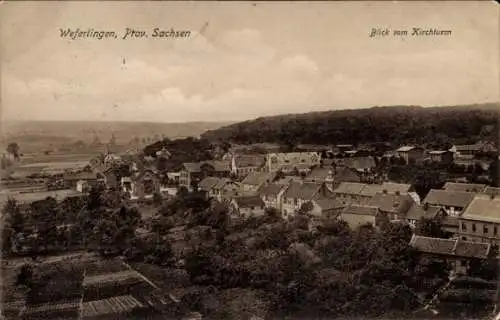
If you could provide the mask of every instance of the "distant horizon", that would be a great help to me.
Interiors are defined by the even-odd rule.
[[[452,105],[430,105],[428,106],[407,104],[409,105],[377,105],[366,107],[334,109],[329,109],[289,113],[284,113],[258,116],[254,118],[243,119],[239,120],[223,120],[219,121],[213,120],[198,120],[179,122],[151,121],[118,120],[101,119],[95,120],[84,120],[70,119],[66,120],[24,119],[1,119],[0,123],[31,122],[51,122],[66,123],[71,122],[94,123],[130,123],[170,124],[174,125],[177,124],[201,124],[205,123],[210,124],[217,124],[221,123],[226,124],[230,124],[247,121],[251,121],[260,118],[285,116],[287,115],[302,114],[328,112],[343,111],[353,110],[351,111],[360,110],[364,110],[376,108],[411,108],[409,107],[418,108],[438,108],[461,107],[481,106],[488,105],[494,105],[498,104],[500,107],[500,100],[498,101],[481,102]]]

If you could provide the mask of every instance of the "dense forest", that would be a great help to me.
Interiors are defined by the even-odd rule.
[[[301,143],[325,144],[390,142],[397,145],[405,143],[450,142],[461,144],[475,143],[479,139],[497,140],[499,130],[498,123],[500,107],[499,103],[427,108],[415,106],[376,107],[365,109],[328,111],[300,114],[293,114],[259,118],[231,125],[204,133],[202,137],[214,141],[228,141],[245,144],[267,142],[294,145]]]

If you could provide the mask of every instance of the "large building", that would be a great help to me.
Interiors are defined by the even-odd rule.
[[[461,238],[466,240],[496,244],[496,245],[500,244],[500,198],[493,195],[476,195],[459,219],[460,220],[458,233]]]
[[[300,167],[305,166],[314,167],[312,166],[320,165],[321,161],[321,154],[318,152],[292,152],[290,153],[271,153],[267,154],[266,159],[266,166],[268,171],[277,171],[284,167],[296,166]]]

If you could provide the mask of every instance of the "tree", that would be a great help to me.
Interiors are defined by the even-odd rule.
[[[2,211],[5,215],[5,219],[9,224],[12,229],[17,233],[22,232],[25,221],[25,219],[22,213],[19,205],[14,198],[9,198],[5,204]]]
[[[13,143],[9,143],[6,150],[8,154],[12,155],[15,159],[19,159],[20,155],[20,149],[19,145],[15,142],[11,142]]]
[[[446,236],[442,229],[442,224],[440,220],[438,219],[432,219],[421,217],[417,222],[415,232],[416,235],[424,236],[429,237],[443,238]]]

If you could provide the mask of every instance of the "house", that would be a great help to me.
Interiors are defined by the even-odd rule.
[[[346,182],[342,182],[334,191],[335,196],[343,201],[350,202],[355,202],[360,204],[362,203],[367,204],[370,199],[376,194],[380,193],[380,185],[371,185],[362,183]]]
[[[383,217],[386,216],[380,211],[378,207],[374,206],[362,205],[356,205],[352,204],[345,207],[342,211],[338,217],[338,219],[345,221],[349,226],[350,228],[354,230],[360,226],[370,224],[375,227],[379,227],[383,220],[387,220]]]
[[[283,193],[284,193],[288,186],[288,184],[282,184],[272,183],[262,187],[259,191],[259,194],[262,200],[264,201],[266,208],[274,208],[280,213],[282,209],[281,206]]]
[[[458,158],[466,157],[471,156],[469,157],[474,157],[474,156],[482,151],[482,147],[481,144],[471,144],[467,145],[457,145],[453,146],[453,149],[456,153]]]
[[[213,197],[219,201],[226,200],[238,195],[241,186],[237,183],[232,181],[228,178],[207,177],[201,181],[199,185],[199,189],[207,193],[207,197]]]
[[[344,153],[348,151],[350,151],[354,149],[354,146],[351,144],[339,144],[335,146],[335,151],[338,153]]]
[[[432,162],[442,164],[450,164],[453,162],[454,158],[454,153],[448,150],[433,150],[428,152],[429,160]]]
[[[336,159],[335,164],[337,166],[343,166],[354,170],[360,173],[368,173],[373,171],[376,167],[376,163],[374,158],[370,156],[361,157],[357,157],[344,158]]]
[[[262,171],[265,169],[266,159],[265,155],[237,155],[233,154],[231,158],[231,173],[237,177],[242,178],[249,174],[249,173]]]
[[[470,261],[474,259],[487,259],[490,255],[491,246],[490,244],[465,241],[458,238],[452,239],[435,238],[413,235],[410,241],[409,245],[421,254],[421,259],[444,261],[448,263],[457,274],[466,274],[467,272]]]
[[[242,196],[234,197],[231,202],[231,217],[234,218],[246,219],[253,216],[261,216],[265,214],[265,204],[262,200],[260,196],[256,195],[252,195],[248,196]]]
[[[409,195],[391,194],[376,194],[369,200],[368,205],[377,207],[382,213],[386,214],[389,220],[399,220],[404,218],[414,203],[413,199]]]
[[[405,195],[409,194],[412,188],[413,187],[409,184],[405,184],[389,182],[383,182],[380,188],[380,193],[389,194],[396,194]]]
[[[309,174],[311,172],[312,168],[310,164],[304,163],[299,163],[297,164],[286,164],[282,166],[279,170],[280,171],[284,174],[289,175],[305,176]]]
[[[333,191],[334,185],[334,179],[333,168],[323,167],[316,167],[303,179],[307,182],[320,183],[325,183],[328,188]]]
[[[312,205],[312,209],[309,214],[313,216],[320,217],[337,217],[347,205],[342,201],[331,197],[320,197],[322,198],[315,199],[311,201]]]
[[[200,182],[206,177],[229,177],[231,171],[230,162],[228,161],[203,161],[205,162],[188,163],[184,163],[179,176],[179,185],[187,188],[192,191],[194,185],[198,184]]]
[[[500,241],[500,197],[484,195],[476,195],[464,212],[459,218],[459,227],[458,234],[462,239],[472,241],[489,243],[499,245]]]
[[[482,192],[486,190],[487,185],[483,184],[465,183],[446,182],[442,189],[449,191],[468,192],[478,193]]]
[[[266,157],[266,166],[268,171],[271,172],[276,171],[281,169],[285,166],[290,167],[294,167],[300,164],[303,166],[312,167],[317,165],[319,166],[321,162],[321,154],[318,152],[292,152],[290,153],[268,153]]]
[[[144,170],[136,174],[131,177],[131,185],[130,196],[132,200],[141,199],[152,199],[154,194],[159,193],[160,188],[160,184],[158,179],[152,171],[148,170]]]
[[[84,180],[78,180],[76,184],[76,189],[78,192],[85,193],[89,192],[89,191],[91,188],[91,186],[88,181]]]
[[[98,178],[96,173],[92,172],[81,172],[79,173],[67,173],[63,175],[63,177],[65,188],[72,189],[76,190],[78,181],[86,181],[89,186],[92,187],[96,186]]]
[[[209,197],[213,197],[214,196],[213,194],[214,190],[213,189],[219,182],[219,178],[215,177],[205,177],[198,185],[198,189],[202,191],[205,191]]]
[[[334,191],[342,182],[361,183],[362,181],[361,175],[356,171],[353,169],[345,167],[337,167],[334,169],[333,186]]]
[[[262,187],[267,184],[272,182],[276,176],[276,172],[251,172],[245,177],[241,183],[241,192],[256,192]]]
[[[424,158],[424,154],[425,152],[423,148],[414,146],[403,146],[399,148],[396,151],[397,156],[403,159],[408,165],[410,162],[422,160]]]
[[[410,227],[415,228],[418,221],[423,218],[428,219],[439,219],[447,215],[446,214],[443,209],[439,206],[425,205],[419,205],[414,203],[409,210],[404,218]]]
[[[327,196],[331,196],[333,194],[328,189],[324,183],[300,182],[292,181],[288,186],[282,196],[281,213],[283,218],[287,218],[294,215],[302,206],[302,205],[315,199]]]
[[[445,211],[447,215],[454,216],[460,216],[467,207],[474,197],[474,193],[466,192],[452,191],[431,189],[423,201],[423,204],[433,205],[442,207]]]

